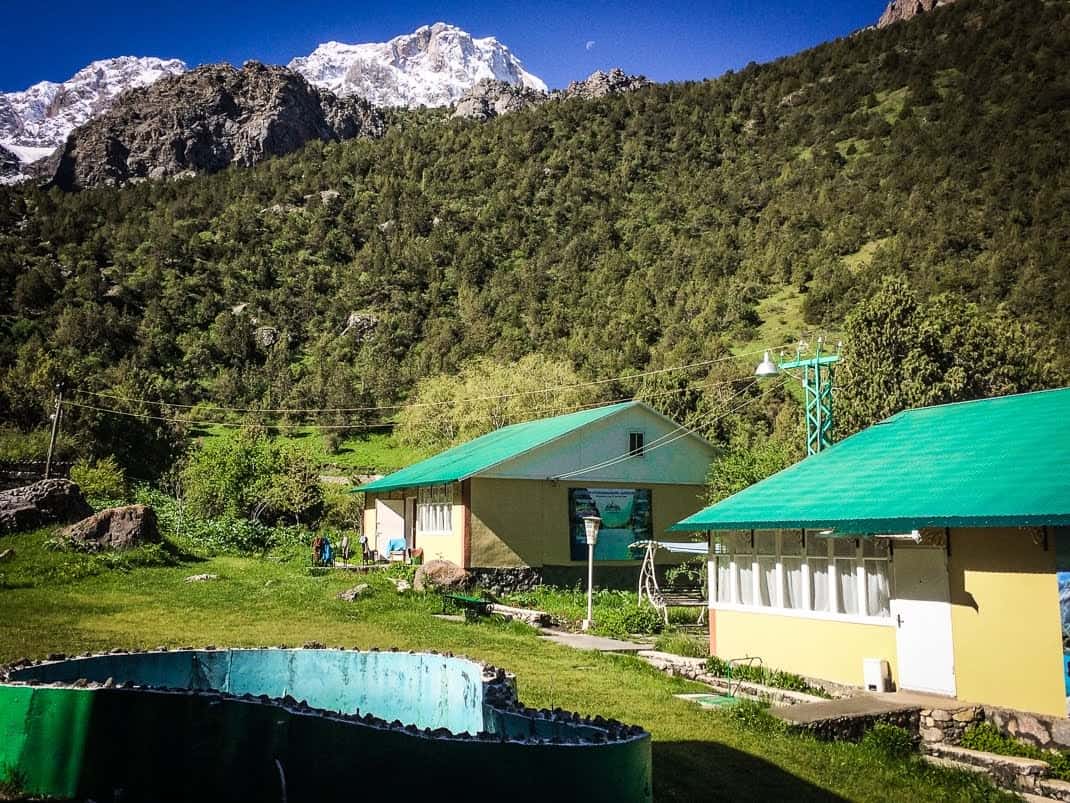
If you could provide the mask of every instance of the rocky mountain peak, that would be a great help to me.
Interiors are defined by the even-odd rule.
[[[381,136],[384,126],[382,115],[361,98],[341,98],[311,86],[306,80],[289,69],[249,61],[240,70],[228,65],[206,65],[121,95],[106,112],[72,132],[62,152],[53,182],[64,189],[77,189],[192,173],[214,172],[232,164],[249,165],[269,157],[291,152],[313,139],[338,140],[361,136]]]
[[[891,0],[876,24],[878,28],[883,28],[896,22],[908,20],[920,14],[927,13],[938,7],[951,4],[955,0]]]
[[[643,76],[629,75],[618,67],[607,72],[597,71],[584,80],[571,82],[566,89],[547,92],[489,79],[482,80],[470,89],[457,101],[453,116],[484,120],[532,106],[554,99],[575,98],[596,98],[618,93],[636,90],[652,83]]]
[[[639,89],[652,83],[645,76],[637,75],[629,75],[619,68],[614,68],[607,73],[600,70],[593,73],[585,80],[571,82],[564,93],[570,97],[596,98]]]
[[[488,79],[545,92],[547,87],[542,80],[525,70],[521,62],[508,48],[493,37],[477,38],[457,27],[441,21],[382,43],[349,44],[330,42],[319,45],[310,55],[292,60],[288,67],[303,75],[314,86],[327,89],[340,96],[358,95],[378,106],[449,106],[480,81]]]

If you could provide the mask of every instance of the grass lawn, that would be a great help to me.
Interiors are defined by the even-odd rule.
[[[0,547],[16,549],[15,559],[0,565],[0,661],[118,647],[299,645],[311,641],[340,646],[446,650],[487,661],[517,673],[520,700],[535,707],[554,707],[607,716],[643,726],[652,733],[656,800],[859,800],[888,801],[996,799],[999,793],[974,776],[927,768],[915,760],[894,759],[855,745],[827,744],[746,723],[672,698],[674,693],[702,691],[703,687],[659,673],[636,658],[575,651],[540,640],[528,626],[487,621],[472,625],[435,619],[439,604],[435,597],[397,594],[387,577],[372,577],[373,594],[350,604],[335,599],[336,592],[364,580],[340,571],[311,577],[301,555],[273,558],[217,557],[195,558],[178,550],[112,564],[45,550],[46,531],[0,538]],[[185,583],[186,575],[216,573],[217,581]],[[155,566],[137,565],[155,558],[180,564]]]

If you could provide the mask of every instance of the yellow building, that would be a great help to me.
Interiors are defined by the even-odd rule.
[[[947,695],[971,702],[1060,716],[1067,714],[1067,638],[1070,609],[1070,388],[902,412],[676,524],[673,531],[710,533],[710,652],[724,658],[760,656],[766,666],[845,684],[866,686],[865,659],[885,661],[893,687]]]
[[[601,582],[635,578],[639,564],[628,545],[638,540],[663,537],[671,524],[701,508],[706,473],[715,451],[706,441],[640,402],[626,402],[502,428],[356,489],[365,492],[364,530],[382,555],[397,549],[422,549],[425,560],[444,559],[470,569],[532,568],[552,582],[568,582],[581,576],[586,556],[582,517],[594,513],[604,520],[595,555]]]

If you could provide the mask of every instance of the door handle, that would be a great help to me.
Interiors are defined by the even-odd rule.
[[[903,621],[901,614],[897,614],[896,618],[898,627],[902,627]]]

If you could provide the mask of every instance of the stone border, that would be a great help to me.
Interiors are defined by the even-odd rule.
[[[670,675],[682,677],[710,686],[719,692],[728,694],[733,688],[740,697],[785,705],[793,705],[817,702],[827,702],[826,698],[799,692],[767,686],[746,681],[730,682],[725,678],[710,674],[705,669],[706,659],[688,657],[652,650],[641,650],[636,654],[652,666]]]

